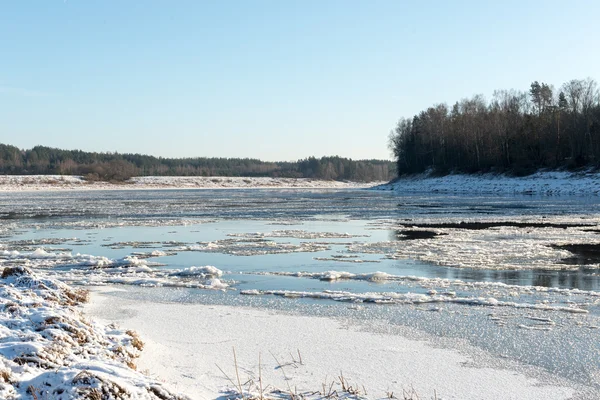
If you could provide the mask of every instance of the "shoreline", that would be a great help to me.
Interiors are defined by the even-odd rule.
[[[117,190],[182,190],[205,189],[363,189],[372,187],[382,182],[352,182],[314,179],[308,178],[231,177],[199,177],[165,176],[155,177],[149,176],[132,178],[128,181],[120,183],[100,182],[102,181],[91,182],[85,181],[81,176],[55,175],[0,175],[0,192],[29,192],[84,191]]]
[[[233,190],[253,189],[298,190],[360,189],[406,193],[425,194],[464,194],[570,196],[600,196],[600,173],[591,172],[541,171],[524,177],[514,177],[497,174],[453,174],[442,176],[436,176],[426,173],[400,177],[390,182],[359,182],[324,180],[308,178],[234,177],[164,176],[153,176],[133,177],[128,181],[120,183],[102,182],[87,182],[81,176],[60,175],[0,175],[0,191],[8,193],[23,192],[95,191],[176,190],[228,189]]]
[[[232,378],[236,375],[232,350],[235,349],[242,383],[257,378],[259,353],[262,357],[262,377],[265,383],[286,392],[288,383],[300,393],[320,391],[326,382],[341,390],[334,382],[340,374],[352,384],[367,392],[367,398],[385,398],[387,394],[413,390],[420,398],[457,399],[481,398],[490,399],[558,399],[579,398],[575,387],[560,386],[549,378],[539,380],[516,370],[474,366],[475,358],[456,349],[437,346],[425,340],[416,340],[392,333],[376,333],[363,326],[325,317],[291,315],[273,310],[232,306],[151,302],[121,298],[110,294],[111,287],[104,287],[101,291],[93,290],[90,303],[84,307],[85,314],[104,323],[113,323],[138,332],[148,346],[139,359],[138,368],[163,381],[169,388],[195,399],[217,398],[234,385],[224,377],[216,365]],[[104,306],[109,301],[110,308]]]
[[[453,174],[442,176],[436,176],[426,173],[400,177],[393,181],[382,185],[373,186],[372,190],[418,193],[457,194],[539,195],[549,196],[564,195],[590,195],[595,196],[600,195],[600,173],[588,172],[540,171],[531,175],[520,177],[513,177],[497,174]]]
[[[162,399],[185,400],[164,387],[161,382],[136,371],[135,362],[143,348],[143,344],[135,332],[118,328],[114,325],[101,324],[84,316],[80,307],[89,299],[89,293],[84,289],[76,289],[56,279],[48,278],[44,274],[20,265],[3,267],[0,279],[0,387],[0,397],[4,399],[54,399],[59,400],[133,397],[142,400],[157,400]]]

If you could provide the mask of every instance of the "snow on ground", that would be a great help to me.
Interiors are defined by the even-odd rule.
[[[85,318],[77,306],[86,300],[87,292],[73,289],[60,281],[45,278],[22,265],[3,268],[0,280],[0,369],[0,398],[5,399],[110,399],[124,398],[147,399],[177,399],[157,380],[135,371],[135,361],[144,345],[135,332],[119,329],[112,325],[103,325]]]
[[[260,393],[259,377],[267,393],[280,388],[285,393],[290,391],[304,394],[309,398],[324,398],[322,392],[342,391],[340,376],[362,396],[366,390],[366,398],[403,398],[403,391],[417,394],[419,399],[567,399],[576,393],[573,388],[544,380],[540,380],[510,369],[478,368],[471,366],[473,358],[456,350],[434,347],[427,342],[414,340],[393,334],[376,333],[332,319],[282,314],[277,312],[239,307],[186,304],[150,303],[95,293],[85,311],[91,316],[107,322],[116,321],[125,326],[139,331],[147,341],[147,349],[140,358],[139,367],[164,380],[167,385],[195,399],[217,398],[221,392],[238,386],[233,352],[235,348],[239,377],[243,391]]]
[[[154,176],[142,177],[134,177],[123,183],[93,182],[87,182],[79,176],[59,175],[32,175],[28,176],[10,175],[0,175],[0,191],[45,191],[68,190],[129,190],[152,189],[199,189],[240,188],[282,188],[317,189],[338,188],[367,188],[379,183],[344,182],[338,181],[299,178],[240,177],[158,177]]]
[[[509,177],[504,175],[490,174],[480,174],[468,175],[456,174],[438,177],[427,174],[420,174],[401,178],[391,183],[375,186],[374,190],[389,190],[405,192],[431,193],[482,194],[527,194],[550,195],[600,195],[600,174],[591,172],[575,173],[560,171],[543,171],[524,177]]]

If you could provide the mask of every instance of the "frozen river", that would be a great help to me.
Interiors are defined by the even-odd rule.
[[[189,190],[10,193],[0,194],[0,226],[2,263],[23,263],[74,285],[119,285],[128,290],[115,292],[112,296],[158,302],[248,306],[294,314],[325,316],[370,324],[375,331],[397,332],[409,337],[425,338],[444,347],[460,347],[460,343],[482,352],[478,359],[482,366],[499,366],[508,361],[525,370],[533,369],[578,386],[585,396],[595,396],[600,388],[600,197],[550,196],[417,195],[363,190],[225,190]]]

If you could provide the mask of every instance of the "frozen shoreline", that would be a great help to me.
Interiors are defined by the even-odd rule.
[[[107,190],[144,190],[167,189],[245,189],[260,188],[283,189],[324,189],[367,188],[379,183],[377,182],[368,183],[360,182],[347,182],[301,178],[238,177],[185,177],[157,176],[135,177],[123,183],[95,182],[87,182],[79,176],[59,175],[0,175],[0,191],[8,192],[31,191]]]
[[[509,177],[505,175],[491,174],[476,174],[472,175],[460,174],[455,174],[438,177],[426,173],[399,178],[393,182],[373,187],[373,190],[385,190],[401,192],[424,193],[471,194],[517,194],[540,195],[600,195],[600,173],[584,172],[573,173],[562,171],[543,171],[524,177]]]
[[[119,329],[112,325],[103,325],[84,317],[79,307],[87,298],[88,294],[85,290],[75,289],[55,279],[47,278],[43,275],[23,266],[11,266],[2,269],[0,280],[0,379],[0,399],[54,399],[58,400],[104,398],[131,398],[152,400],[181,398],[167,391],[160,382],[135,371],[135,361],[143,347],[136,333]]]
[[[9,192],[34,191],[107,190],[146,190],[169,189],[323,189],[366,189],[415,193],[480,194],[570,195],[600,195],[600,173],[588,172],[542,171],[525,177],[513,177],[496,174],[454,174],[443,176],[433,176],[427,173],[402,177],[389,183],[379,182],[348,182],[302,178],[238,177],[205,177],[159,176],[134,177],[123,183],[95,182],[87,182],[79,176],[59,175],[0,175],[0,191]]]
[[[425,341],[419,341],[394,334],[374,333],[341,321],[320,317],[298,316],[252,308],[193,304],[155,303],[126,299],[106,293],[93,292],[91,302],[85,308],[85,314],[107,323],[115,322],[128,329],[135,329],[146,340],[147,348],[140,357],[138,367],[163,380],[167,386],[194,399],[218,398],[223,390],[233,386],[218,369],[216,364],[231,377],[236,376],[231,348],[235,348],[242,383],[258,376],[258,356],[262,357],[262,379],[266,383],[286,392],[288,383],[299,392],[321,391],[323,383],[328,385],[342,373],[344,378],[366,391],[368,398],[384,398],[391,392],[401,395],[402,390],[413,390],[423,399],[434,398],[434,390],[438,399],[513,399],[517,398],[540,399],[566,399],[578,394],[574,388],[549,384],[509,369],[480,368],[469,366],[475,360],[456,350],[436,347]],[[285,380],[278,363],[284,366],[284,371],[289,380]]]

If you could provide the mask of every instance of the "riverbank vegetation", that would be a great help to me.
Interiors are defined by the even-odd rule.
[[[481,95],[463,99],[450,106],[446,104],[438,104],[420,112],[412,118],[401,118],[390,135],[390,147],[394,154],[399,175],[431,171],[438,174],[458,173],[492,172],[526,175],[542,168],[558,169],[567,168],[598,167],[600,163],[600,92],[597,82],[590,78],[583,80],[572,80],[557,88],[542,82],[533,82],[528,91],[510,90],[496,90],[489,102]]]

